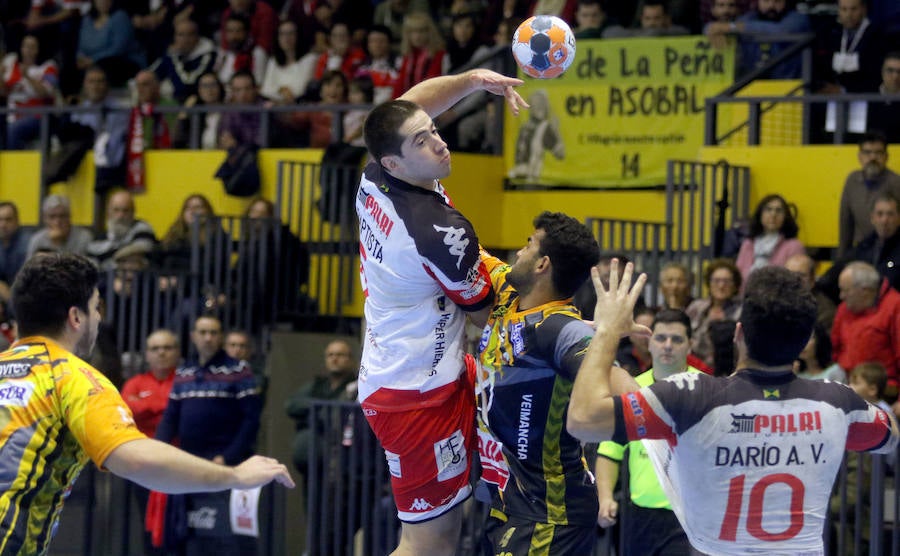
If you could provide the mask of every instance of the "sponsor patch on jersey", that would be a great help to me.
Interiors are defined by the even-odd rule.
[[[394,453],[387,450],[385,450],[385,455],[389,470],[390,474],[394,477],[398,478],[402,478],[401,465],[400,458],[399,454]]]
[[[465,249],[471,241],[466,237],[466,230],[462,228],[458,228],[450,226],[446,227],[440,226],[433,224],[435,231],[445,233],[443,243],[448,246],[449,253],[453,256],[457,257],[456,264],[456,268],[459,269],[463,258],[465,254]]]
[[[0,363],[0,378],[21,378],[28,375],[32,366],[26,362],[11,361],[9,362]]]
[[[0,406],[8,406],[25,407],[28,403],[34,391],[34,384],[26,382],[8,382],[0,385]]]
[[[189,528],[197,529],[210,530],[215,529],[217,516],[217,509],[211,507],[203,506],[194,511],[187,512],[187,523]]]
[[[514,323],[510,328],[509,341],[512,348],[513,355],[518,356],[525,351],[525,344],[522,333],[525,326],[522,322]]]
[[[452,435],[433,444],[438,474],[437,481],[445,481],[457,477],[466,471],[467,467],[467,457],[463,434],[458,428]]]
[[[415,498],[410,506],[410,511],[416,511],[420,512],[429,510],[435,507],[423,498]]]

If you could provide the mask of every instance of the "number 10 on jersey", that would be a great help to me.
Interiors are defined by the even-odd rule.
[[[750,487],[745,504],[746,480],[747,476],[743,474],[732,478],[729,484],[729,493],[725,514],[721,526],[719,538],[725,541],[735,541],[746,509],[746,530],[752,536],[760,540],[770,542],[787,540],[796,536],[802,530],[804,521],[803,504],[805,489],[803,482],[795,476],[787,473],[774,473],[762,477]],[[763,528],[764,503],[767,489],[775,485],[779,488],[787,487],[790,492],[789,522],[785,524],[784,529],[779,531],[769,531]]]

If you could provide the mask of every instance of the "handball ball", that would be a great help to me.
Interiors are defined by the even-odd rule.
[[[531,77],[545,79],[558,77],[570,66],[575,57],[576,48],[574,35],[566,22],[556,16],[537,15],[526,20],[516,29],[512,42],[512,52],[517,63],[525,73]]]

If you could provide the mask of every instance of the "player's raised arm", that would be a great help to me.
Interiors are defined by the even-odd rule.
[[[435,77],[418,83],[398,98],[417,103],[432,119],[450,108],[469,94],[482,90],[505,97],[512,113],[517,115],[520,109],[530,107],[513,88],[524,84],[521,79],[506,76],[490,70],[478,68],[459,74]]]
[[[618,260],[614,258],[611,262],[609,291],[604,288],[597,267],[592,269],[591,276],[597,295],[597,302],[594,315],[596,330],[575,380],[568,412],[567,429],[574,436],[584,441],[597,441],[610,439],[615,429],[614,408],[611,393],[610,376],[614,364],[616,350],[620,337],[632,332],[651,334],[647,327],[635,324],[633,318],[633,309],[646,280],[646,274],[641,274],[632,286],[633,264],[627,263],[620,283],[618,276]]]

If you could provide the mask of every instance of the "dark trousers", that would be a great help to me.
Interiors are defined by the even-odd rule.
[[[623,522],[624,554],[635,556],[684,556],[698,553],[693,551],[684,532],[673,511],[664,509],[653,509],[636,506],[628,500],[627,513]]]

